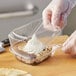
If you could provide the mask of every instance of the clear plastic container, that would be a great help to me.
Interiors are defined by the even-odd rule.
[[[43,19],[40,19],[36,20],[28,24],[27,24],[15,29],[11,32],[10,33],[8,36],[10,41],[10,46],[11,44],[10,49],[10,51],[20,60],[28,64],[36,64],[41,62],[52,55],[53,52],[51,51],[52,49],[50,45],[51,39],[53,37],[61,34],[61,32],[53,32],[49,30],[47,30],[43,27],[42,20]],[[34,54],[32,54],[25,52],[21,49],[25,46],[26,46],[27,43],[30,38],[31,40],[31,38],[33,34],[36,34],[37,38],[44,44],[46,45],[46,48],[39,53],[37,54],[32,53]]]

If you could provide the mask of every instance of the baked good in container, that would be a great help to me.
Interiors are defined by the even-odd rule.
[[[25,46],[27,46],[27,42],[25,41],[21,42],[20,42],[14,45],[14,49],[17,54],[18,52],[18,55],[16,55],[17,58],[22,61],[28,64],[37,64],[43,61],[49,57],[51,56],[51,52],[52,48],[47,46],[43,47],[43,49],[39,51],[39,50],[36,49],[36,51],[33,51],[34,49],[33,50],[28,52],[27,50],[29,49],[24,49]],[[33,48],[30,46],[38,47],[40,47],[38,45],[36,46],[36,44],[32,43],[32,45],[28,45],[31,47],[29,50]],[[21,58],[19,54],[23,55],[21,56]],[[34,45],[33,46],[33,44],[34,44]],[[39,43],[39,45],[40,45],[40,44]],[[28,48],[29,48],[29,47],[28,46]],[[25,50],[25,51],[24,52],[24,50]],[[38,52],[37,53],[37,51],[38,51]]]

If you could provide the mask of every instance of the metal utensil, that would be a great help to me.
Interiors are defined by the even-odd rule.
[[[5,51],[5,47],[9,46],[10,44],[9,39],[6,39],[0,42],[0,53]]]

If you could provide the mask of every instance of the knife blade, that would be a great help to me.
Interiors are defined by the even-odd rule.
[[[9,39],[4,39],[6,40],[0,41],[0,53],[5,51],[5,47],[9,46],[10,44]]]

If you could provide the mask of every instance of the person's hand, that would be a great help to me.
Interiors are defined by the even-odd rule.
[[[76,56],[76,29],[75,31],[64,43],[62,49],[64,52],[69,54],[74,55]]]
[[[43,24],[45,28],[52,31],[56,31],[61,30],[64,26],[65,25],[67,24],[67,18],[70,13],[72,8],[71,4],[69,0],[52,0],[50,4],[45,8],[42,14]]]

